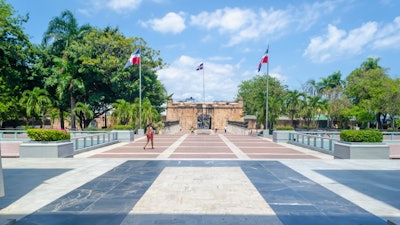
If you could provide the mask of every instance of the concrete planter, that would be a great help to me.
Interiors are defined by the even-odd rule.
[[[117,133],[117,140],[120,142],[130,142],[134,141],[134,131],[132,130],[112,130],[112,133]]]
[[[294,132],[293,130],[274,130],[273,133],[273,142],[278,143],[287,143],[289,140],[289,133]]]
[[[378,143],[356,142],[351,142],[337,141],[334,146],[334,158],[337,159],[389,159],[390,149],[389,145],[385,143]]]
[[[58,141],[50,142],[30,141],[32,142],[27,142],[23,143],[19,146],[19,150],[20,158],[62,158],[73,157],[74,153],[73,147],[73,143],[70,141]]]

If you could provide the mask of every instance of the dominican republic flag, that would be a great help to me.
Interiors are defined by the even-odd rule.
[[[201,63],[197,68],[196,70],[199,71],[199,70],[203,70],[204,66],[203,68],[203,63]]]
[[[261,68],[263,63],[268,63],[268,57],[269,45],[268,47],[258,66],[258,72],[260,72]]]
[[[128,67],[132,65],[135,65],[140,63],[140,49],[137,49],[136,52],[132,53],[124,67],[124,70],[127,66]]]

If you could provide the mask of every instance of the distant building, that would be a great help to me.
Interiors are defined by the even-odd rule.
[[[205,129],[218,129],[223,130],[226,125],[227,127],[228,121],[244,121],[243,112],[243,103],[242,99],[237,102],[196,102],[192,101],[180,102],[174,102],[170,98],[167,103],[165,121],[175,121],[179,120],[179,123],[182,129],[187,130],[204,128]]]

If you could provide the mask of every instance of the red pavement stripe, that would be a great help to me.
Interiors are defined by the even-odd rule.
[[[221,153],[232,153],[232,152],[227,146],[221,147],[210,147],[202,149],[202,147],[201,146],[191,147],[183,146],[179,146],[174,152],[180,153],[182,152],[199,153],[211,153],[216,152]]]
[[[89,157],[92,158],[142,158],[140,159],[147,158],[154,158],[158,157],[158,154],[96,154],[96,155]]]
[[[284,154],[286,155],[281,155],[263,154],[248,154],[248,156],[252,159],[317,159],[319,158],[309,155],[297,155],[299,154],[294,155]]]
[[[185,154],[173,153],[175,154],[170,154],[172,155],[168,158],[203,158],[201,159],[208,158],[238,158],[233,154],[205,154],[201,153],[197,154]]]

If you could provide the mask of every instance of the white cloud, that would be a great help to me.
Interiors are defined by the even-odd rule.
[[[86,3],[87,7],[85,8],[78,9],[78,12],[86,16],[92,16],[96,14],[100,11],[104,9],[110,9],[115,12],[120,13],[124,13],[137,9],[140,5],[142,1],[143,0],[88,0]]]
[[[288,32],[292,32],[295,30],[306,30],[316,23],[321,16],[325,13],[331,12],[335,9],[337,2],[326,1],[321,3],[307,4],[300,7],[290,7],[290,6],[283,10],[276,10],[272,8],[268,10],[260,9],[257,11],[250,9],[233,8],[227,7],[223,9],[218,9],[213,12],[202,12],[196,15],[192,15],[190,18],[190,25],[210,30],[214,29],[218,31],[220,34],[229,36],[229,42],[225,45],[232,46],[246,41],[255,40],[267,37],[270,39],[277,38]]]
[[[394,19],[392,23],[388,24],[382,28],[378,34],[378,38],[377,39],[374,43],[374,47],[377,48],[400,48],[400,16]]]
[[[199,59],[188,56],[182,55],[167,68],[162,69],[157,72],[159,79],[165,86],[169,94],[174,93],[173,98],[176,100],[182,100],[191,97],[195,98],[198,101],[203,101],[203,71],[196,71],[197,66],[203,61]],[[227,64],[211,63],[205,60],[204,65],[204,81],[206,101],[223,100],[228,101],[232,101],[235,99],[231,99],[236,95],[236,92],[239,81],[233,79],[235,72],[234,66]]]
[[[332,62],[345,57],[349,57],[363,53],[369,48],[381,49],[386,48],[400,48],[400,17],[396,17],[391,23],[385,24],[380,26],[377,22],[369,22],[365,23],[359,27],[348,31],[342,30],[332,25],[328,25],[328,30],[326,34],[312,38],[308,46],[302,55],[314,62]]]
[[[170,12],[163,17],[164,18],[156,19],[152,19],[145,22],[142,22],[142,26],[146,27],[149,26],[154,30],[163,33],[171,33],[176,34],[181,32],[186,28],[185,23],[184,13],[182,13],[182,12],[178,14],[173,12]]]
[[[140,4],[143,1],[141,0],[110,0],[112,1],[107,1],[107,3],[106,5],[115,11],[129,10],[133,10],[137,8]]]
[[[205,27],[208,29],[217,28],[221,33],[225,32],[229,32],[236,31],[242,27],[250,21],[252,16],[253,17],[256,15],[250,10],[244,10],[237,8],[227,8],[229,7],[223,9],[219,9],[211,13],[207,12],[202,12],[195,16],[191,16],[191,24],[196,26]]]

